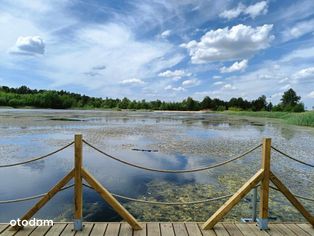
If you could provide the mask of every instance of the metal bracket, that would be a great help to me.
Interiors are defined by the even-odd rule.
[[[268,227],[268,218],[258,218],[257,220],[259,228],[261,229],[259,230],[266,230],[270,229]]]
[[[82,231],[83,229],[83,223],[82,219],[75,219],[73,220],[74,226],[74,231]]]
[[[255,187],[253,188],[252,199],[252,217],[250,218],[241,218],[241,222],[246,223],[256,222],[257,220],[257,204],[258,200],[257,191],[257,187]]]
[[[241,222],[246,223],[248,223],[257,222],[255,221],[251,218],[241,218],[241,220],[240,218]]]

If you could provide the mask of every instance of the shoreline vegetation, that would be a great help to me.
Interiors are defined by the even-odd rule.
[[[94,110],[109,110],[118,111],[123,110],[134,111],[138,110],[145,111],[175,111],[194,112],[198,111],[205,112],[218,112],[222,114],[263,118],[271,118],[280,119],[289,124],[303,126],[314,127],[314,112],[305,111],[303,102],[300,102],[301,97],[297,96],[296,92],[292,89],[287,90],[283,95],[280,103],[274,106],[271,102],[267,102],[266,96],[263,95],[254,100],[249,101],[242,98],[232,98],[228,101],[224,101],[217,98],[211,98],[207,96],[201,101],[197,101],[190,97],[179,102],[167,102],[158,100],[152,101],[140,100],[142,101],[131,100],[126,97],[122,99],[102,98],[97,98],[69,92],[63,90],[59,91],[53,90],[41,90],[31,89],[25,86],[17,88],[12,88],[5,86],[0,86],[0,108],[4,108],[45,109],[71,109]]]
[[[260,111],[256,112],[248,111],[226,111],[221,113],[224,114],[236,116],[241,116],[259,118],[279,119],[288,124],[300,126],[314,127],[314,111],[308,111],[299,113],[287,112],[276,112]]]

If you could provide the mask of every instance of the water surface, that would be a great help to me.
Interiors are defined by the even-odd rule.
[[[258,119],[249,119],[241,117],[233,117],[210,113],[172,112],[126,112],[96,111],[28,110],[0,109],[0,164],[17,162],[47,153],[72,142],[74,134],[79,133],[83,134],[84,139],[105,151],[124,160],[155,168],[178,169],[188,169],[211,164],[227,160],[260,143],[263,137],[271,137],[275,146],[306,162],[313,163],[314,129],[282,124],[276,120]],[[84,166],[111,192],[136,198],[161,201],[188,201],[214,197],[234,192],[259,169],[261,156],[260,149],[233,163],[211,170],[197,173],[181,174],[160,174],[132,168],[107,158],[84,145]],[[0,169],[0,200],[11,199],[30,196],[48,191],[57,181],[73,168],[73,146],[42,161],[22,166]],[[224,201],[191,206],[160,207],[122,201],[123,205],[140,220],[151,221],[165,221],[169,220],[184,221],[205,221]],[[314,170],[290,161],[274,153],[272,157],[272,169],[293,192],[314,198]],[[57,194],[36,216],[46,218],[68,221],[72,219],[73,209],[73,189],[69,189]],[[120,221],[119,217],[96,193],[89,189],[84,189],[84,219],[90,221]],[[304,220],[279,193],[271,191],[270,215],[278,220]],[[0,205],[0,222],[6,222],[13,218],[19,217],[37,201],[33,200],[27,202],[4,205]],[[225,219],[237,219],[251,216],[251,194],[249,194]],[[311,202],[302,201],[313,214],[314,208]],[[157,150],[155,152],[141,152],[133,149]]]

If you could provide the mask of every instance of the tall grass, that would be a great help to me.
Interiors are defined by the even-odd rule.
[[[314,111],[308,112],[297,113],[281,112],[271,112],[263,111],[259,112],[243,111],[227,111],[223,113],[225,114],[243,116],[253,117],[272,118],[281,119],[285,121],[286,123],[301,126],[307,126],[314,127]]]
[[[309,126],[314,127],[314,112],[306,112],[302,113],[290,114],[290,116],[286,119],[287,123],[296,125],[305,126]]]

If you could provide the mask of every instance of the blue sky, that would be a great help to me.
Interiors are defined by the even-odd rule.
[[[98,97],[127,97],[137,99],[177,101],[190,96],[196,99],[201,99],[205,96],[216,97],[223,99],[241,96],[252,100],[263,94],[274,103],[278,102],[283,92],[289,88],[295,89],[309,109],[314,105],[314,0],[284,1],[275,0],[261,1],[201,0],[123,0],[119,1],[81,0],[0,0],[0,84],[15,87],[23,85],[40,89],[63,89]]]

